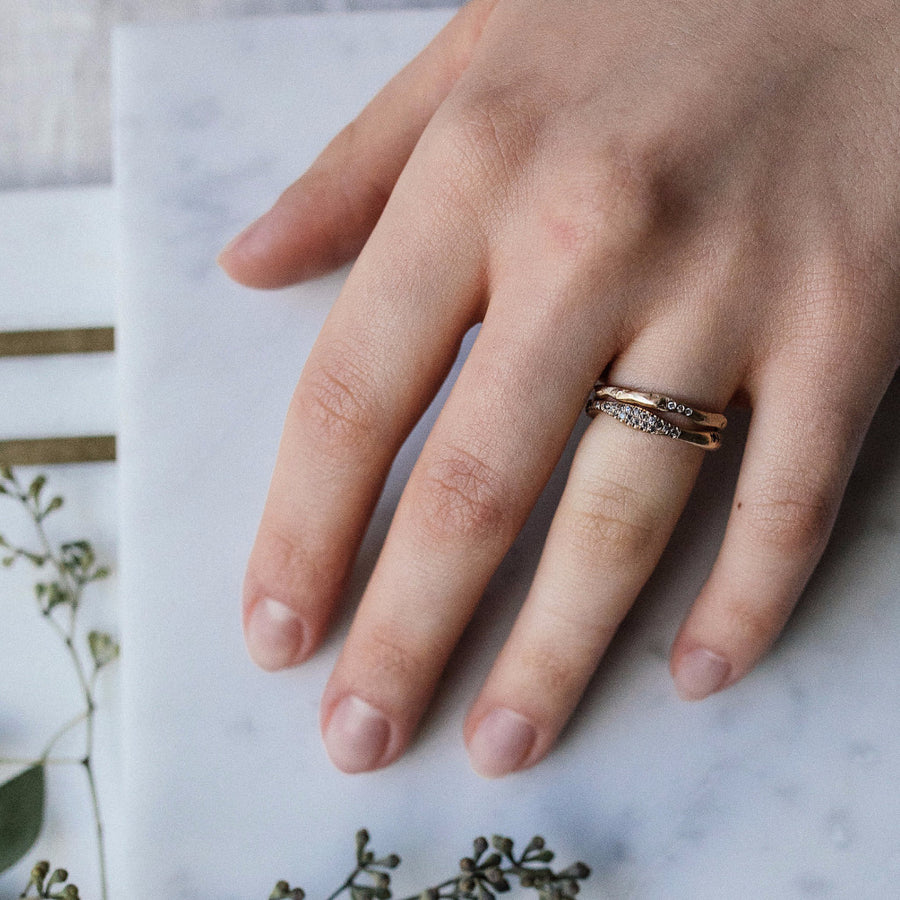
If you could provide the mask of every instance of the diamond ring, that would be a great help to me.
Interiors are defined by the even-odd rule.
[[[616,387],[597,382],[588,399],[585,412],[592,418],[601,412],[635,429],[651,434],[667,436],[709,450],[717,450],[721,443],[720,432],[728,422],[722,414],[704,412],[664,395],[639,391],[628,388]],[[704,427],[699,428],[681,427],[654,411],[681,416],[693,423]]]

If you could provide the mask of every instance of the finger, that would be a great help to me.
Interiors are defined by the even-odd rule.
[[[276,288],[319,275],[353,258],[361,249],[375,225],[396,182],[424,128],[466,66],[486,20],[497,0],[473,0],[453,18],[426,49],[395,76],[348,126],[336,136],[308,171],[282,194],[272,209],[237,236],[222,252],[218,261],[230,277],[251,287]]]
[[[770,365],[753,398],[754,411],[742,467],[723,543],[712,571],[673,645],[671,667],[677,690],[684,699],[698,700],[730,685],[748,673],[781,632],[826,545],[846,483],[880,393],[873,389],[861,403],[860,395],[827,378],[827,371],[819,366],[815,374],[792,377],[798,367],[789,363]]]
[[[426,706],[448,658],[494,570],[517,533],[558,458],[582,406],[596,370],[597,358],[611,352],[610,336],[573,348],[571,334],[588,334],[587,322],[571,321],[564,331],[534,317],[521,317],[521,291],[503,297],[495,295],[472,351],[409,479],[377,565],[323,697],[322,722],[326,746],[334,763],[344,771],[357,772],[385,766],[402,752]],[[589,309],[587,303],[535,303],[538,308]]]
[[[447,246],[435,247],[432,234],[440,233],[431,204],[418,202],[422,193],[408,192],[395,198],[353,269],[310,354],[290,404],[268,496],[244,581],[244,624],[249,653],[259,665],[271,671],[306,659],[322,638],[395,453],[446,377],[464,334],[480,315],[483,302],[481,251],[476,243],[450,234]],[[390,267],[378,262],[391,257]],[[405,252],[391,254],[400,245]]]
[[[616,630],[655,567],[689,495],[705,453],[697,448],[667,436],[641,433],[605,415],[598,415],[581,441],[546,542],[532,587],[512,632],[467,719],[464,734],[473,767],[481,775],[494,778],[533,765],[547,753],[576,706]],[[703,349],[687,341],[671,340],[672,332],[638,341],[614,367],[609,379],[616,384],[671,394],[697,407],[711,411],[723,408],[732,389],[723,373],[701,365],[685,365],[701,358]],[[672,358],[671,347],[679,347],[678,358]]]

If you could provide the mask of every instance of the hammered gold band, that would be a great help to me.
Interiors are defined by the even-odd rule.
[[[721,431],[727,424],[727,418],[720,414],[701,411],[665,395],[608,385],[598,381],[589,395],[585,411],[592,418],[602,412],[631,427],[646,433],[667,436],[707,450],[717,450],[721,444]],[[683,417],[703,427],[697,428],[682,427],[657,414],[654,410]]]
[[[594,384],[592,395],[599,399],[608,399],[627,404],[633,404],[648,409],[658,410],[665,413],[672,413],[684,416],[694,424],[721,430],[727,426],[727,418],[720,414],[701,411],[665,395],[608,385],[599,381]]]

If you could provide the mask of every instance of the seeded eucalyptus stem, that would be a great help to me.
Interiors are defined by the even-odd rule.
[[[27,763],[44,765],[49,762],[78,762],[85,771],[89,792],[98,854],[101,900],[108,899],[108,883],[103,823],[93,762],[96,706],[94,691],[99,670],[118,656],[118,646],[107,634],[92,632],[87,636],[94,665],[89,675],[75,644],[77,617],[85,585],[108,576],[108,570],[96,564],[93,549],[86,541],[77,541],[54,548],[44,527],[44,519],[63,504],[62,497],[54,497],[44,506],[41,501],[41,493],[46,481],[45,476],[38,476],[26,490],[11,469],[3,468],[0,472],[0,492],[17,500],[29,515],[41,548],[38,552],[12,546],[0,537],[0,542],[11,554],[4,559],[4,565],[10,565],[19,557],[26,558],[39,569],[49,564],[55,572],[52,582],[37,584],[35,590],[39,610],[62,642],[75,673],[84,705],[83,710],[63,725],[51,736],[41,757]],[[85,753],[77,760],[54,760],[50,756],[53,747],[65,734],[80,724],[84,725]],[[58,607],[65,607],[64,623],[60,621]]]
[[[521,888],[537,891],[539,900],[573,900],[580,891],[581,883],[590,876],[590,870],[584,863],[578,862],[558,872],[548,867],[554,856],[541,836],[535,836],[518,856],[514,851],[514,842],[508,837],[496,835],[489,841],[481,836],[473,841],[472,854],[460,859],[458,875],[408,897],[403,900],[496,900],[496,895],[512,891],[512,880],[516,878]],[[351,900],[392,900],[390,871],[400,865],[400,858],[394,854],[379,858],[368,848],[369,834],[364,828],[356,834],[356,866],[341,886],[326,899],[335,900],[345,892],[349,892]],[[305,900],[303,888],[291,888],[288,882],[279,880],[268,900]]]
[[[104,829],[93,762],[96,705],[93,692],[99,667],[95,666],[90,679],[86,674],[81,658],[75,648],[74,639],[77,613],[85,583],[74,577],[54,551],[45,531],[36,500],[34,506],[26,503],[45,553],[57,571],[58,577],[73,600],[68,605],[68,627],[64,628],[49,610],[45,616],[59,635],[69,655],[81,689],[85,706],[83,713],[76,718],[85,722],[85,754],[81,761],[88,783],[97,842],[99,870],[102,900],[107,900],[108,894]],[[75,720],[63,729],[72,727]],[[62,731],[54,740],[62,735]]]

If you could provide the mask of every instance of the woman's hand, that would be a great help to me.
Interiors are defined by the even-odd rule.
[[[232,278],[260,288],[287,285],[359,256],[302,372],[288,415],[270,492],[246,577],[244,611],[249,651],[263,668],[276,669],[304,661],[322,640],[394,454],[447,375],[466,330],[481,321],[481,331],[407,484],[381,554],[323,698],[322,724],[330,757],[348,773],[382,767],[401,755],[478,600],[557,462],[595,379],[668,395],[716,412],[737,398],[754,410],[741,472],[720,556],[672,647],[671,668],[680,695],[698,700],[746,675],[778,635],[822,552],[862,438],[900,357],[900,6],[884,0],[727,0],[472,0],[421,55],[396,77],[265,215],[227,247],[220,261]],[[690,492],[704,453],[684,443],[637,431],[601,414],[584,434],[526,603],[464,726],[474,769],[492,777],[533,765],[549,752],[616,629],[657,562]]]

